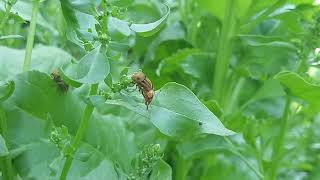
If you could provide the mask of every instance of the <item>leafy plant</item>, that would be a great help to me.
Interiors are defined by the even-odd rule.
[[[69,179],[129,179],[176,180],[195,179],[320,179],[319,146],[320,108],[319,31],[320,13],[317,1],[309,0],[227,0],[223,1],[193,0],[164,1],[160,0],[85,0],[80,1],[64,0],[57,1],[53,0],[2,0],[0,6],[0,179]],[[142,72],[146,76],[139,80],[131,80],[134,72]],[[145,104],[151,100],[148,109]]]

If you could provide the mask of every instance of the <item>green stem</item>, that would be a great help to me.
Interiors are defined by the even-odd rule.
[[[270,171],[270,178],[271,180],[275,180],[276,178],[278,167],[279,163],[281,159],[281,155],[282,153],[284,140],[287,127],[287,123],[289,116],[290,111],[290,107],[291,99],[289,95],[288,94],[285,107],[282,119],[281,118],[280,131],[276,139],[276,141],[274,144],[272,156],[272,161]]]
[[[240,27],[240,29],[242,33],[247,33],[251,31],[254,28],[266,19],[270,14],[283,5],[286,1],[287,0],[279,0],[276,2],[265,11],[259,16],[254,20],[253,21],[247,20],[250,22]]]
[[[230,95],[224,99],[228,100],[223,104],[226,104],[226,106],[225,110],[226,114],[232,113],[236,107],[236,106],[238,103],[238,101],[239,95],[244,84],[245,80],[245,78],[237,76],[237,78],[235,80],[235,84],[231,85],[229,91],[231,92],[227,93]]]
[[[262,149],[264,148],[260,147],[263,145],[260,145],[263,143],[262,138],[261,140],[261,144],[257,145],[257,142],[255,145],[255,149],[256,153],[255,151],[257,161],[258,161],[259,168],[261,173],[264,174],[265,170],[264,172],[263,158]]]
[[[179,155],[178,156],[178,157],[176,161],[175,169],[176,169],[175,179],[178,180],[185,180],[188,172],[190,162],[189,161],[184,159]]]
[[[15,179],[13,171],[12,162],[10,157],[9,156],[5,156],[7,157],[2,158],[4,163],[3,164],[3,168],[4,168],[2,172],[3,174],[1,175],[5,178],[3,179]],[[5,140],[7,140],[7,130],[6,115],[0,104],[0,128],[2,135]]]
[[[39,0],[34,0],[33,5],[31,21],[29,30],[28,35],[26,49],[24,61],[23,70],[24,72],[29,70],[31,62],[32,48],[33,48],[34,40],[35,33],[36,27],[37,16],[39,11]]]
[[[82,139],[85,134],[90,119],[94,109],[94,106],[90,104],[87,104],[84,111],[82,119],[80,123],[79,129],[78,129],[74,140],[72,146],[74,149],[74,150],[71,155],[67,156],[62,172],[60,178],[60,180],[65,180],[71,167],[74,155],[77,150],[78,149]],[[93,84],[91,87],[89,95],[94,95],[97,93],[98,85],[99,84]]]
[[[214,97],[221,103],[222,95],[224,91],[224,85],[226,82],[226,78],[232,52],[232,39],[234,35],[235,21],[235,17],[237,10],[236,11],[237,4],[237,0],[226,0],[226,5],[223,23],[221,35],[219,42],[217,55],[215,67],[214,81],[213,86],[214,93]]]

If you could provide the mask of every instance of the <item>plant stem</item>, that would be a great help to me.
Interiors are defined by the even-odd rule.
[[[288,94],[285,107],[283,115],[281,120],[280,131],[276,139],[276,141],[274,144],[272,156],[272,161],[270,171],[270,178],[271,180],[275,180],[276,178],[278,167],[281,157],[285,135],[286,130],[287,126],[287,122],[289,117],[290,110],[290,106],[291,100],[289,95]]]
[[[241,77],[237,77],[234,86],[233,84],[229,90],[230,92],[228,97],[229,98],[225,97],[226,100],[229,100],[224,103],[225,104],[227,103],[226,109],[225,110],[226,114],[232,113],[233,112],[235,108],[238,103],[238,101],[239,95],[244,84],[245,80],[245,78]]]
[[[62,172],[60,178],[60,180],[65,180],[71,167],[74,155],[77,150],[78,149],[82,139],[85,134],[90,119],[94,109],[94,106],[90,104],[87,104],[84,111],[81,122],[80,123],[79,129],[78,129],[74,140],[72,146],[74,149],[71,155],[67,156]],[[91,86],[90,93],[88,94],[93,95],[97,94],[98,84],[94,84],[92,85]]]
[[[240,27],[240,29],[242,33],[247,33],[249,32],[263,21],[273,12],[281,6],[287,1],[285,0],[278,0],[278,1],[274,3],[271,7],[266,10],[259,16],[254,20],[247,20],[250,22]]]
[[[33,5],[31,21],[29,30],[28,35],[26,49],[24,61],[23,70],[24,72],[29,70],[31,62],[32,48],[33,48],[34,40],[35,33],[36,27],[37,16],[39,11],[39,0],[34,0]]]
[[[11,158],[9,156],[5,156],[7,157],[2,158],[4,162],[3,164],[3,168],[4,168],[2,172],[3,174],[1,175],[5,178],[3,179],[15,179],[12,166]],[[7,130],[6,115],[0,104],[0,128],[2,135],[5,140],[7,140]]]
[[[224,85],[226,81],[226,78],[232,52],[232,39],[234,35],[235,21],[235,17],[237,4],[237,0],[226,0],[226,5],[223,23],[221,35],[219,42],[217,55],[215,67],[214,80],[213,84],[214,96],[221,104],[222,96],[222,95],[224,91]]]
[[[176,161],[175,169],[176,167],[176,171],[175,178],[177,180],[185,180],[186,178],[186,176],[188,172],[189,164],[188,160],[183,159],[179,154]]]
[[[257,161],[258,161],[259,168],[261,173],[264,174],[265,170],[264,171],[263,158],[262,150],[263,148],[261,147],[263,143],[261,138],[261,142],[258,146],[256,142],[255,144],[255,149],[256,153],[255,151]]]

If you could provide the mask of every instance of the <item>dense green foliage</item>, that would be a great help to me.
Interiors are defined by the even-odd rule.
[[[214,179],[231,180],[320,179],[320,7],[312,0],[117,0],[0,0],[0,180],[26,179],[47,180],[60,179],[77,180],[81,179],[92,180],[145,180],[210,180]],[[142,96],[131,77],[133,73],[142,70],[152,82],[155,94],[148,110]]]

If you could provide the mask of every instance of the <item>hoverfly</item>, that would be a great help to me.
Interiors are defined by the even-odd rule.
[[[133,82],[137,84],[135,85],[139,88],[139,92],[141,92],[143,96],[145,101],[145,105],[147,106],[147,109],[152,100],[154,96],[154,92],[152,83],[146,76],[143,72],[137,72],[133,74],[132,77]]]
[[[63,92],[67,92],[69,88],[69,85],[65,83],[62,79],[58,70],[56,68],[51,74],[52,79],[54,80],[57,85],[59,90]]]

